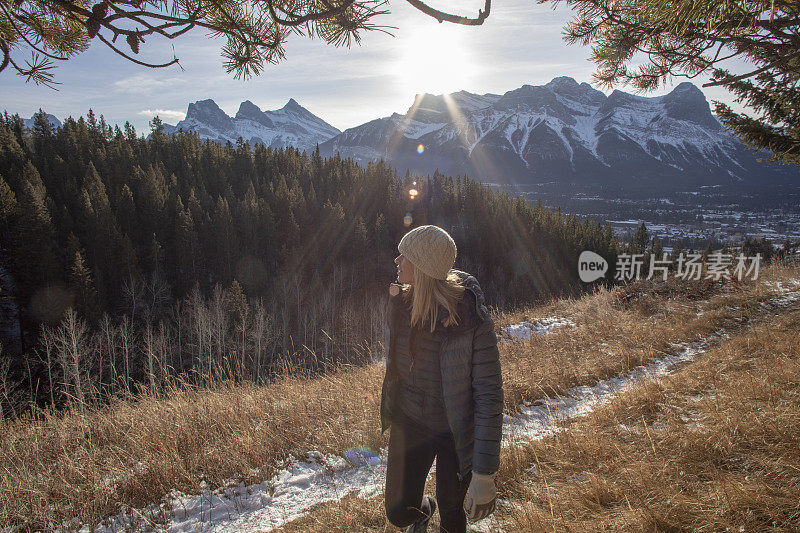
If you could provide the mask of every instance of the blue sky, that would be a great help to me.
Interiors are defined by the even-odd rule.
[[[159,63],[172,58],[172,45],[184,68],[149,69],[126,61],[98,42],[86,52],[55,68],[59,91],[27,83],[8,69],[0,75],[3,108],[27,118],[40,108],[59,117],[85,115],[90,108],[114,125],[130,120],[140,132],[146,131],[148,122],[156,113],[173,125],[184,116],[188,103],[212,97],[228,115],[235,115],[240,102],[249,99],[264,110],[281,108],[290,97],[341,130],[396,112],[405,113],[418,92],[439,94],[463,89],[478,93],[502,93],[526,84],[545,84],[555,76],[568,75],[580,82],[592,82],[593,64],[589,61],[590,49],[577,45],[567,45],[562,38],[562,27],[573,15],[564,5],[557,9],[528,0],[493,2],[491,15],[482,26],[469,27],[439,23],[399,0],[391,1],[391,14],[374,21],[395,27],[394,37],[378,32],[363,33],[361,46],[337,48],[294,35],[285,45],[287,59],[278,65],[267,65],[259,77],[243,81],[224,71],[220,50],[225,41],[212,39],[196,30],[174,41],[150,39],[142,45],[140,58]],[[474,17],[484,1],[467,0],[459,2],[441,0],[430,5]],[[717,99],[731,103],[730,95],[718,89],[703,89],[709,100]],[[664,94],[671,86],[651,94]],[[696,79],[695,83],[700,86],[706,79]]]

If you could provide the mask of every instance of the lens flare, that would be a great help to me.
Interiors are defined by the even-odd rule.
[[[405,226],[408,227],[413,223],[413,219],[411,213],[407,213],[405,216],[403,221]]]
[[[362,465],[374,467],[381,463],[380,457],[372,450],[368,448],[351,448],[346,451],[344,455],[351,463],[357,466],[362,466]]]
[[[417,153],[421,155],[422,154],[424,153],[425,149],[424,145],[423,144],[419,144],[417,147]]]

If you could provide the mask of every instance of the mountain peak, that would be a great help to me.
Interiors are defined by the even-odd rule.
[[[274,124],[264,112],[256,105],[250,101],[248,100],[241,103],[238,111],[235,117],[236,120],[245,119],[261,124],[268,128],[273,128]]]
[[[585,82],[579,84],[574,78],[567,76],[561,76],[555,78],[544,86],[548,88],[559,96],[584,104],[601,106],[606,99],[606,95]]]
[[[62,126],[62,124],[57,117],[49,113],[46,113],[46,117],[53,128],[58,128]],[[34,127],[35,117],[36,119],[36,113],[29,119],[22,119],[25,126],[31,129]]]
[[[203,100],[199,100],[193,103],[190,103],[189,106],[199,110],[221,110],[216,102],[212,99],[205,99]]]
[[[241,103],[237,112],[235,118],[245,117],[249,117],[262,114],[262,111],[259,107],[249,100],[246,100]]]
[[[216,103],[213,99],[206,99],[189,104],[185,121],[194,121],[211,125],[220,131],[232,131],[234,127],[232,120]]]
[[[700,95],[705,99],[703,92],[694,84],[688,81],[684,81],[677,85],[669,94],[674,95],[688,95],[695,96]]]
[[[552,88],[550,89],[556,90],[564,88],[569,89],[575,89],[579,87],[579,85],[575,79],[571,77],[567,76],[560,76],[552,79],[546,86]]]
[[[443,111],[445,104],[442,95],[436,95],[428,93],[416,94],[414,105],[418,107],[439,111]]]
[[[414,120],[422,122],[439,122],[445,120],[443,117],[449,113],[447,105],[442,95],[435,95],[426,93],[416,94],[412,105],[406,113],[406,116]]]
[[[668,115],[674,118],[697,124],[715,131],[721,128],[719,123],[711,112],[710,107],[704,93],[695,85],[690,82],[682,82],[669,93],[662,98]]]
[[[249,100],[241,102],[235,117],[230,117],[211,99],[202,100],[189,104],[186,119],[178,123],[177,127],[186,131],[194,131],[202,138],[207,138],[223,142],[234,142],[240,137],[254,144],[258,143],[278,148],[288,146],[305,149],[309,149],[341,132],[304,108],[291,97],[284,107],[278,110],[262,111],[256,104]]]
[[[258,106],[251,101],[249,100],[244,100],[240,105],[240,109],[244,107],[247,108],[253,108],[259,111],[260,113],[261,109]]]
[[[282,109],[286,110],[303,111],[307,111],[304,107],[299,104],[294,98],[290,98],[287,103],[286,103]]]

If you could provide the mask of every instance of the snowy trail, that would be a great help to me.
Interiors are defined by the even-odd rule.
[[[323,454],[317,451],[309,452],[303,461],[290,458],[290,464],[269,481],[254,485],[239,484],[222,490],[205,489],[201,495],[185,495],[175,490],[168,498],[167,510],[154,506],[149,509],[134,511],[133,515],[138,517],[171,515],[167,525],[151,526],[160,531],[177,532],[230,532],[269,531],[305,515],[310,507],[316,504],[340,499],[354,491],[362,498],[368,498],[382,493],[385,482],[387,450],[382,448],[379,455],[352,462],[340,456]],[[729,337],[722,328],[692,343],[673,343],[676,352],[622,374],[600,381],[594,385],[572,387],[563,397],[543,398],[531,404],[520,405],[516,416],[504,415],[503,444],[540,439],[557,431],[562,422],[585,415],[647,378],[657,378],[671,373],[680,364],[692,360],[708,349],[710,340]],[[532,323],[511,325],[500,338],[510,340],[519,340],[535,334],[547,334],[559,327],[574,325],[569,320],[554,318]],[[784,307],[800,300],[800,280],[790,280],[791,287],[771,286],[779,294],[761,305]],[[96,530],[114,532],[125,529],[132,519],[124,513],[111,519],[109,524]],[[472,531],[495,531],[494,520],[490,517],[480,523],[471,525]],[[141,522],[146,528],[149,520]]]
[[[232,484],[223,490],[204,488],[200,495],[187,495],[175,490],[168,496],[166,506],[155,506],[142,510],[131,510],[111,518],[109,523],[95,531],[112,533],[123,529],[133,520],[151,528],[172,533],[193,531],[218,532],[269,531],[305,515],[310,507],[316,504],[340,499],[355,491],[359,497],[368,498],[382,493],[385,483],[387,448],[382,448],[379,455],[349,461],[341,456],[312,451],[301,460],[289,456],[289,465],[270,480],[254,485]],[[535,335],[546,335],[562,327],[575,325],[570,321],[556,316],[536,321],[526,321],[509,326],[500,335],[500,341],[520,341]],[[167,526],[153,526],[166,514],[170,517]],[[504,431],[510,431],[511,419],[504,418]],[[429,478],[435,473],[432,468]]]
[[[655,379],[670,373],[681,363],[693,360],[697,355],[706,351],[712,339],[729,336],[724,330],[719,329],[709,335],[691,343],[671,343],[672,347],[681,350],[677,353],[664,356],[647,365],[637,367],[626,373],[602,380],[591,386],[580,385],[569,389],[565,395],[552,398],[544,398],[530,404],[520,406],[519,414],[512,417],[504,414],[504,443],[512,442],[529,441],[542,438],[557,431],[561,422],[588,414],[599,406],[608,402],[615,396],[623,393],[647,378]]]

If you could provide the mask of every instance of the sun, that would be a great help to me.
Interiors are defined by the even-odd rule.
[[[399,59],[391,68],[399,86],[409,93],[424,93],[439,94],[455,92],[469,87],[475,75],[476,67],[468,48],[469,28],[451,24],[438,24],[432,25],[426,24],[422,27],[415,27],[403,35],[398,35],[397,42],[399,53]]]

